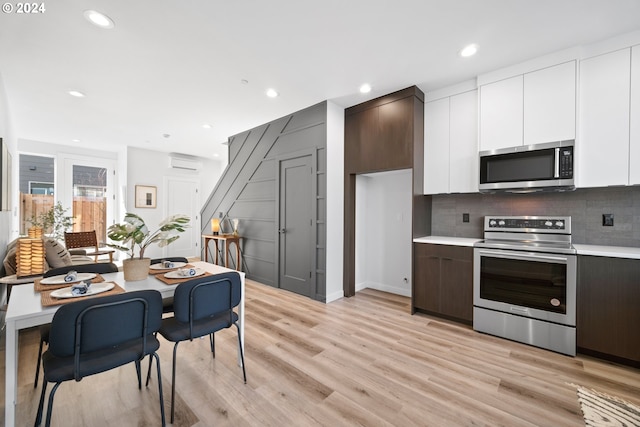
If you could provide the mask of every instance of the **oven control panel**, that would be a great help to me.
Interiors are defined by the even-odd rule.
[[[571,234],[571,217],[553,216],[546,217],[538,216],[485,216],[485,231],[500,231],[531,232],[550,232]]]

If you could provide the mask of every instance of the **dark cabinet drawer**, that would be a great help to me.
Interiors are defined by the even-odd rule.
[[[591,256],[578,256],[577,313],[576,326],[578,351],[607,358],[640,367],[640,260]]]
[[[468,323],[472,323],[473,303],[473,249],[469,247],[414,243],[414,270],[412,300],[413,308]]]

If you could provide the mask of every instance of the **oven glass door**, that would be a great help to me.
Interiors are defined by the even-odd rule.
[[[575,255],[562,255],[533,253],[503,250],[475,249],[478,255],[476,260],[477,268],[474,295],[474,304],[517,314],[564,323],[575,319],[575,296],[576,268]]]

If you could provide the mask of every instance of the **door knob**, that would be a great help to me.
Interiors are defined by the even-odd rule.
[[[285,228],[282,228],[278,230],[280,234],[284,234],[286,232]]]

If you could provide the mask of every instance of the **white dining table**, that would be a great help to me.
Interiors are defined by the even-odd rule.
[[[15,411],[17,398],[18,380],[17,376],[19,359],[18,348],[18,341],[19,331],[23,329],[50,323],[59,306],[48,307],[42,308],[39,292],[34,291],[34,283],[13,286],[5,318],[6,326],[6,366],[5,393],[5,427],[15,427]],[[177,285],[168,285],[151,275],[141,281],[125,281],[123,272],[101,274],[106,281],[115,282],[127,292],[152,289],[160,292],[163,298],[172,297]],[[239,324],[239,330],[242,344],[244,348],[244,316],[245,294],[245,276],[244,272],[239,272],[241,279],[241,300],[238,308]],[[235,271],[224,267],[205,262],[198,261],[189,263],[197,267],[214,274]],[[240,349],[238,349],[238,363],[241,364]]]

